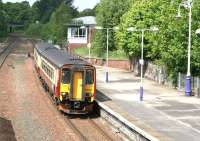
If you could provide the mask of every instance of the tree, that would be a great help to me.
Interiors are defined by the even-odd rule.
[[[0,0],[0,16],[1,14],[0,19],[0,37],[5,36],[7,29],[6,17],[6,13],[5,13],[2,1]]]
[[[67,27],[66,25],[70,23],[72,19],[78,15],[77,9],[72,6],[72,1],[67,3],[65,2],[63,2],[55,12],[54,11],[52,15],[48,24],[49,24],[52,32],[51,34],[51,38],[57,43],[61,44],[63,40],[66,40],[67,38]]]
[[[86,9],[81,12],[79,12],[79,17],[88,16],[95,16],[95,9]]]
[[[50,40],[49,39],[54,41],[54,43],[61,44],[62,44],[63,41],[67,39],[67,27],[66,25],[70,23],[72,18],[76,17],[78,14],[78,12],[76,8],[74,8],[72,4],[73,0],[63,1],[52,13],[47,23],[41,23],[43,22],[35,23],[31,24],[27,30],[27,33],[33,35],[38,36],[46,40]],[[42,19],[42,18],[36,11],[36,13],[35,17],[39,18],[36,20],[41,21]],[[33,8],[35,8],[34,6]]]
[[[33,5],[32,7],[33,21],[36,21],[37,20],[41,22],[41,23],[45,23],[49,22],[50,18],[52,14],[60,5],[64,0],[39,0],[41,1],[36,1]],[[67,3],[68,1],[71,2],[74,0],[68,0]]]
[[[107,28],[111,28],[116,26],[120,23],[120,19],[123,14],[129,9],[130,1],[130,0],[123,1],[115,0],[101,0],[101,2],[97,5],[96,10],[96,14],[97,24],[100,26]],[[104,30],[97,32],[94,43],[95,48],[97,48],[102,51],[98,51],[101,52],[106,48],[106,31]],[[117,50],[116,43],[114,36],[116,34],[112,31],[110,31],[109,38],[109,50]]]
[[[27,25],[29,22],[31,18],[30,13],[30,7],[29,2],[25,1],[24,2],[18,3],[13,3],[9,2],[4,4],[4,9],[7,16],[7,20],[9,24],[18,24]]]
[[[181,19],[177,20],[175,17],[177,13],[177,8],[180,1],[178,2],[173,1],[169,0],[165,1],[156,0],[152,1],[146,0],[136,1],[132,6],[128,12],[124,14],[121,20],[121,25],[120,23],[121,31],[117,35],[118,41],[119,39],[118,45],[122,48],[131,56],[138,57],[139,59],[140,55],[141,49],[140,50],[141,34],[139,33],[131,33],[127,32],[127,28],[131,26],[138,28],[149,28],[154,25],[159,27],[160,30],[159,33],[145,33],[145,46],[144,51],[146,60],[152,61],[161,65],[165,65],[167,67],[169,76],[173,77],[175,80],[175,76],[180,72],[184,73],[186,72],[187,56],[188,34],[188,19],[187,15],[188,11],[184,9],[181,9],[183,15],[186,15]],[[196,52],[200,53],[199,52],[199,48],[197,44],[199,40],[193,32],[193,40],[192,55],[193,53],[192,62],[192,71],[198,73],[200,61],[198,60],[199,58]],[[200,18],[198,17],[200,2],[195,2],[193,9],[193,31],[197,30],[197,25],[199,25]]]

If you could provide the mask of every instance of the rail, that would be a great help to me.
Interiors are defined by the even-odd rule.
[[[66,124],[70,126],[71,128],[76,134],[79,138],[80,140],[87,141],[95,140],[95,137],[91,137],[91,133],[94,134],[95,131],[97,133],[96,137],[100,136],[105,139],[102,140],[113,141],[115,141],[100,127],[89,117],[85,118],[83,114],[83,119],[75,117],[76,118],[70,118],[74,116],[72,115],[72,116],[66,114],[62,112],[58,112],[61,114],[59,114],[63,119],[66,123]],[[53,101],[53,97],[50,93],[46,92],[49,98],[54,105],[55,103],[55,110],[57,110],[59,109],[56,104],[54,100]],[[90,132],[85,129],[87,128],[92,131]],[[74,115],[75,116],[82,116],[80,115]],[[39,79],[38,80],[39,82]]]
[[[13,44],[15,43],[16,39],[12,40],[14,41],[9,41],[9,44],[3,49],[4,50],[0,52],[0,69],[2,67],[6,59],[9,55],[12,49]]]

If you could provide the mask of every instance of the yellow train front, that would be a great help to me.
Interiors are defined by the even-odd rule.
[[[34,53],[35,66],[36,70],[44,88],[45,88],[55,101],[59,109],[66,113],[71,114],[85,114],[89,113],[93,111],[95,97],[96,95],[96,71],[95,67],[83,60],[75,56],[72,56],[65,51],[60,50],[54,47],[53,45],[45,43],[40,43],[35,46]]]
[[[74,114],[85,114],[93,111],[93,105],[96,92],[95,68],[91,66],[85,65],[78,65],[72,66],[74,65],[68,65],[70,66],[66,66],[61,70],[60,91],[60,95],[58,103],[59,107],[59,109],[67,113]]]

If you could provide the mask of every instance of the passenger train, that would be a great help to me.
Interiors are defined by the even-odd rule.
[[[76,56],[71,55],[66,51],[55,48],[52,44],[44,43],[37,43],[34,49],[34,55],[35,67],[39,77],[46,91],[50,93],[53,99],[60,110],[66,113],[71,114],[85,114],[89,113],[93,111],[95,97],[96,95],[96,71],[95,67],[83,60]]]

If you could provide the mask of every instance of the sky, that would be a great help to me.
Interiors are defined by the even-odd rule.
[[[99,2],[101,1],[99,0],[74,0],[74,6],[78,8],[79,11],[81,11],[87,8],[92,8]],[[25,0],[3,0],[3,2],[9,2],[7,1],[12,2],[20,2]],[[36,0],[26,0],[32,5]]]
[[[81,11],[87,8],[94,8],[95,5],[99,2],[101,1],[99,0],[74,0],[74,6],[79,8],[77,9],[80,11]]]

